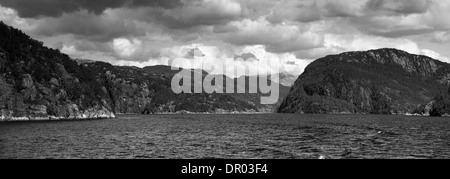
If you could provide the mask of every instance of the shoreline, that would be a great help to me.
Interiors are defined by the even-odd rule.
[[[254,115],[275,114],[298,115],[331,115],[346,116],[344,115],[353,116],[369,116],[373,115],[396,116],[414,117],[435,118],[446,118],[450,117],[450,115],[445,115],[440,117],[436,117],[427,115],[411,114],[362,114],[354,113],[356,114],[346,113],[341,113],[319,114],[307,114],[285,113],[280,113],[258,112],[236,112],[232,113],[160,113],[144,115],[145,114],[115,114],[112,116],[95,117],[77,118],[72,117],[68,118],[64,117],[56,117],[52,116],[46,117],[13,117],[12,119],[6,120],[0,117],[0,123],[16,123],[39,122],[58,122],[81,121],[103,120],[112,119],[116,119],[122,116],[149,116],[172,115],[184,115],[188,116],[193,115]]]
[[[113,118],[96,118],[78,119],[71,119],[53,120],[25,120],[7,121],[0,121],[0,124],[12,124],[17,123],[15,124],[22,123],[50,123],[67,122],[72,122],[89,121],[106,120],[112,119],[116,119],[117,117]]]
[[[0,119],[0,123],[13,123],[17,122],[17,123],[21,122],[25,123],[26,122],[50,122],[69,121],[80,121],[99,120],[113,119],[118,118],[115,116],[113,117],[105,117],[87,118],[72,118],[54,117],[41,117],[37,118],[19,117],[15,117],[11,119],[6,120],[2,119]]]

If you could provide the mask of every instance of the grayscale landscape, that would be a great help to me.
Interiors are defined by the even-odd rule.
[[[450,158],[450,43],[450,1],[416,0],[146,0],[0,0],[0,159],[446,159]]]

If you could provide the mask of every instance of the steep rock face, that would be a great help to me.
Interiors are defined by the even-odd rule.
[[[140,84],[130,83],[123,79],[118,78],[109,71],[105,73],[106,78],[105,81],[106,82],[105,89],[110,96],[112,107],[113,105],[113,111],[116,113],[126,114],[141,113],[146,105],[152,102],[152,98],[153,94],[150,91],[146,83]]]
[[[297,79],[288,96],[280,106],[277,112],[286,113],[382,113],[386,114],[397,113],[412,113],[418,106],[428,103],[433,100],[434,95],[445,86],[449,84],[450,65],[430,58],[425,56],[413,55],[406,52],[394,49],[381,49],[364,52],[349,52],[336,55],[331,55],[317,60],[308,66],[303,74]]]
[[[108,104],[104,103],[103,105],[88,107],[81,110],[78,105],[71,102],[67,102],[66,99],[61,93],[55,94],[50,90],[40,84],[34,83],[30,75],[24,75],[22,82],[23,91],[15,92],[10,84],[6,83],[4,79],[0,76],[0,121],[18,121],[41,120],[55,120],[78,119],[114,118],[116,116],[107,108]]]
[[[61,120],[68,119],[82,119],[105,118],[111,118],[115,117],[108,103],[102,99],[98,89],[84,89],[88,86],[90,87],[98,85],[97,80],[92,76],[87,78],[81,74],[89,70],[80,68],[75,61],[71,60],[67,55],[62,54],[58,51],[44,47],[41,42],[36,41],[21,32],[0,22],[0,121],[50,120],[55,119]],[[82,94],[87,91],[90,91],[90,93]]]

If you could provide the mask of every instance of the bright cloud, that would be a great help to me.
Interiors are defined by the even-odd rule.
[[[114,39],[112,43],[114,51],[120,56],[123,57],[130,57],[135,54],[137,50],[138,51],[142,44],[142,43],[140,40],[136,39],[128,40],[130,39],[122,38],[116,38],[118,39]]]

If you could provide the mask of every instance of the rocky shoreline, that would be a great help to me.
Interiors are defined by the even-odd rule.
[[[49,121],[72,120],[78,120],[101,119],[107,119],[116,118],[115,114],[110,111],[104,107],[91,108],[83,111],[79,110],[76,105],[67,105],[66,108],[67,110],[65,114],[60,116],[48,115],[46,111],[47,107],[40,105],[36,106],[32,106],[28,111],[26,116],[15,116],[14,111],[10,110],[6,110],[4,109],[0,110],[0,122],[17,121]]]

